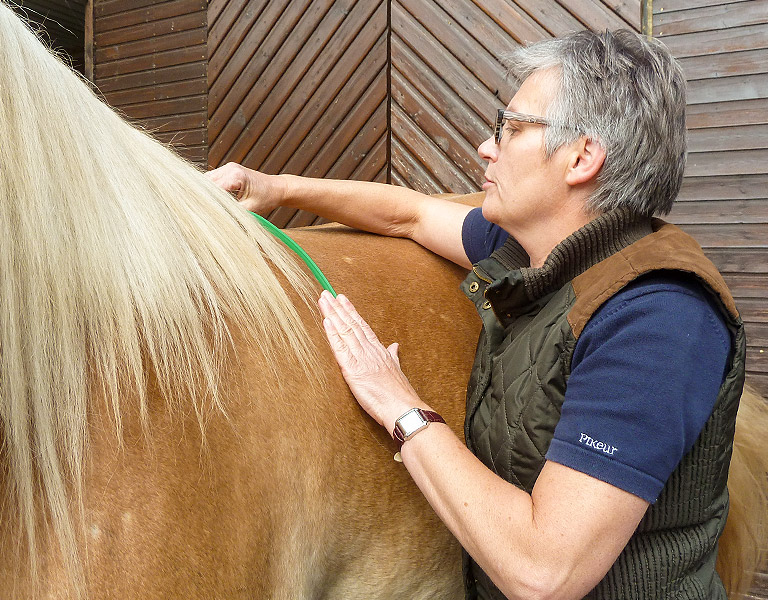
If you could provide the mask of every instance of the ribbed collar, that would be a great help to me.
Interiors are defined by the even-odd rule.
[[[529,267],[530,259],[520,244],[510,236],[503,246],[491,255],[508,271],[519,271],[529,301],[537,300],[555,291],[594,265],[642,238],[652,232],[651,218],[638,215],[626,209],[616,209],[598,217],[569,236],[555,247],[540,268]],[[508,295],[501,292],[500,297]]]

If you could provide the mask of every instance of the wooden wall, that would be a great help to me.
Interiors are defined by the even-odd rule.
[[[543,39],[588,27],[597,30],[622,27],[640,30],[640,0],[571,0],[565,1],[513,0],[391,0],[391,94],[391,182],[428,193],[448,191],[459,192],[477,191],[483,180],[484,164],[477,155],[477,146],[489,136],[496,109],[506,105],[515,91],[506,79],[500,57],[518,45]]]
[[[684,185],[670,220],[679,224],[696,238],[721,271],[735,296],[747,328],[747,380],[768,395],[768,0],[727,1],[723,0],[655,0],[653,7],[653,34],[665,42],[682,64],[688,81],[688,105],[689,153]],[[758,573],[754,589],[744,599],[768,599],[768,572]],[[762,549],[768,553],[768,540],[762,540]]]
[[[387,3],[383,0],[291,0],[212,0],[208,9],[210,62],[208,75],[209,163],[213,168],[232,160],[270,173],[280,172],[323,177],[388,181],[388,94]],[[314,215],[281,209],[269,218],[280,226],[296,226],[314,222]]]
[[[93,42],[94,82],[107,101],[133,120],[154,132],[157,138],[175,147],[184,157],[205,167],[207,158],[207,19],[207,0],[173,0],[159,4],[154,0],[96,0],[93,6]]]
[[[682,64],[688,81],[689,154],[684,186],[671,219],[693,235],[722,272],[735,296],[747,326],[748,342],[748,377],[764,394],[768,393],[768,0],[729,1],[725,0],[656,0],[653,5],[653,34],[665,42]]]

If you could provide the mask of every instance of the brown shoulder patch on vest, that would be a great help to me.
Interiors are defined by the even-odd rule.
[[[738,310],[723,278],[695,240],[675,226],[654,218],[653,223],[654,231],[637,242],[595,265],[574,279],[572,284],[576,300],[568,316],[568,321],[574,334],[578,338],[589,319],[602,304],[637,277],[655,270],[677,270],[695,275],[709,286],[720,298],[723,304],[733,317],[738,317]]]

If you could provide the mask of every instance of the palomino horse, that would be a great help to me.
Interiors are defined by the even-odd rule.
[[[462,598],[459,549],[399,464],[393,461],[394,442],[357,407],[339,373],[319,326],[313,300],[320,291],[294,259],[230,198],[183,161],[128,125],[93,96],[87,86],[45,50],[6,6],[0,5],[0,285],[0,599],[13,598]],[[412,244],[332,227],[294,232],[295,238],[315,257],[338,290],[345,290],[385,342],[401,341],[401,363],[416,389],[460,433],[466,380],[480,323],[456,287],[465,273]],[[746,473],[733,490],[734,502],[764,489],[764,454],[755,433],[765,426],[764,412],[743,422],[744,454],[735,454],[734,472]],[[731,568],[745,571],[755,542],[755,507],[733,511],[739,535],[722,540]],[[761,407],[756,396],[746,406]]]

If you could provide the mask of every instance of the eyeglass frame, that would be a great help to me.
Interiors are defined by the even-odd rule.
[[[494,138],[496,144],[500,144],[502,138],[504,122],[510,120],[514,121],[548,126],[552,125],[552,122],[546,118],[502,109],[497,109],[497,115],[494,130]]]

